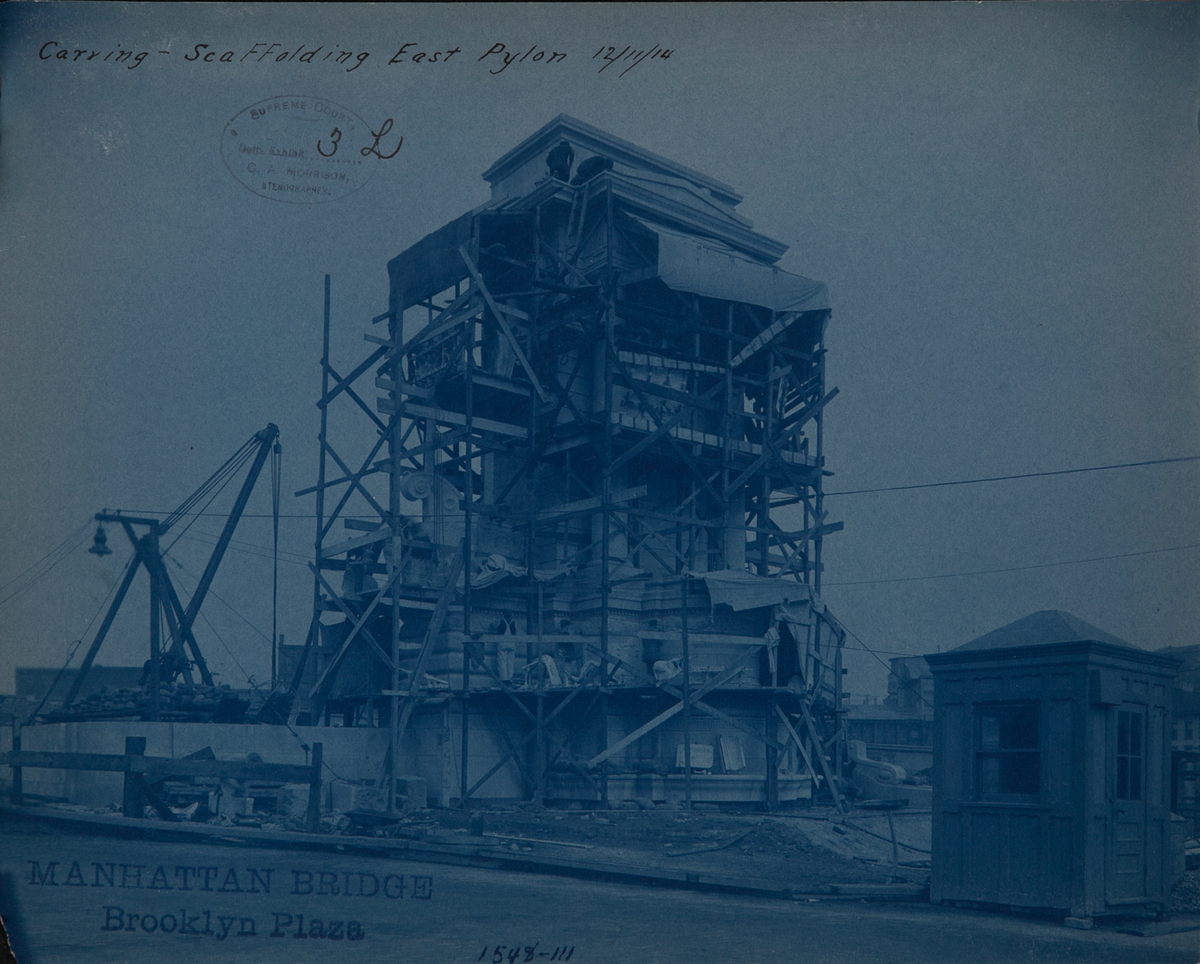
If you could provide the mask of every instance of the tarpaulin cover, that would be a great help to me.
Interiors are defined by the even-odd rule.
[[[705,581],[713,605],[724,604],[729,605],[736,611],[778,605],[793,601],[814,599],[809,586],[789,580],[756,576],[744,570],[731,570],[694,574]]]
[[[474,212],[468,212],[422,239],[391,260],[388,265],[391,288],[391,310],[401,310],[429,298],[451,286],[465,275],[467,269],[457,248],[471,241]]]
[[[823,283],[754,261],[716,242],[703,242],[695,238],[670,231],[652,223],[642,221],[645,226],[658,235],[658,275],[669,288],[716,299],[753,304],[781,312],[829,310],[828,291]]]

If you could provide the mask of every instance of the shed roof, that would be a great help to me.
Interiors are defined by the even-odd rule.
[[[1033,613],[981,636],[956,648],[950,652],[964,652],[1016,648],[1074,642],[1099,642],[1135,650],[1139,649],[1124,640],[1120,639],[1069,613],[1058,610],[1047,610]]]

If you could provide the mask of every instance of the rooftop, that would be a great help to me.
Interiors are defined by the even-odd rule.
[[[1033,613],[998,629],[994,630],[956,648],[951,652],[963,652],[1014,648],[1075,642],[1099,642],[1131,649],[1138,649],[1128,642],[1105,632],[1070,613],[1058,610],[1047,610]]]
[[[503,180],[515,170],[534,158],[538,159],[561,140],[568,140],[573,146],[609,157],[622,166],[682,180],[710,193],[717,199],[731,206],[737,205],[743,198],[729,185],[565,114],[560,114],[501,157],[482,175],[492,186]]]

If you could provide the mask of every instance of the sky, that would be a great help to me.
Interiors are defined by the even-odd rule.
[[[756,230],[791,246],[780,265],[829,285],[828,384],[840,389],[825,418],[830,493],[1200,455],[1198,16],[1195,4],[1116,3],[972,4],[303,6],[7,3],[0,6],[0,500],[0,691],[12,691],[15,665],[60,666],[77,639],[88,642],[128,554],[121,533],[108,530],[114,556],[89,556],[92,514],[103,508],[168,513],[268,421],[281,427],[280,633],[301,643],[310,618],[313,498],[290,495],[316,480],[323,276],[331,275],[332,363],[346,370],[371,348],[361,338],[387,304],[387,259],[488,197],[481,174],[498,157],[562,112],[734,185]],[[825,541],[824,597],[853,635],[847,644],[848,690],[882,694],[888,657],[951,648],[1038,609],[1064,609],[1143,648],[1200,643],[1200,461],[951,487],[829,496],[830,517],[846,528]],[[294,93],[330,100],[372,125],[391,118],[404,146],[353,193],[320,204],[284,203],[254,194],[232,175],[220,152],[226,124],[257,101]],[[215,583],[197,636],[220,680],[270,679],[271,489],[264,474]],[[147,654],[144,577],[136,586],[98,662],[139,665]],[[201,518],[171,551],[173,576],[190,592],[221,522]],[[607,46],[671,50],[620,75],[593,56]],[[548,50],[565,58],[503,64],[502,51]],[[454,50],[454,56],[412,63],[412,53]],[[333,433],[363,431],[347,418]]]

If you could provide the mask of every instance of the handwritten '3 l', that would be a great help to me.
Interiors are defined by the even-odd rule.
[[[366,157],[373,154],[380,159],[386,160],[396,156],[403,144],[403,136],[399,137],[396,147],[391,153],[385,154],[381,153],[379,145],[381,140],[392,130],[394,123],[393,118],[387,118],[379,131],[371,131],[373,142],[370,146],[362,148],[360,152],[362,156]],[[339,128],[335,127],[329,136],[333,149],[327,153],[323,148],[322,141],[318,141],[317,148],[319,153],[324,157],[332,157],[337,153],[339,144],[343,135]]]

